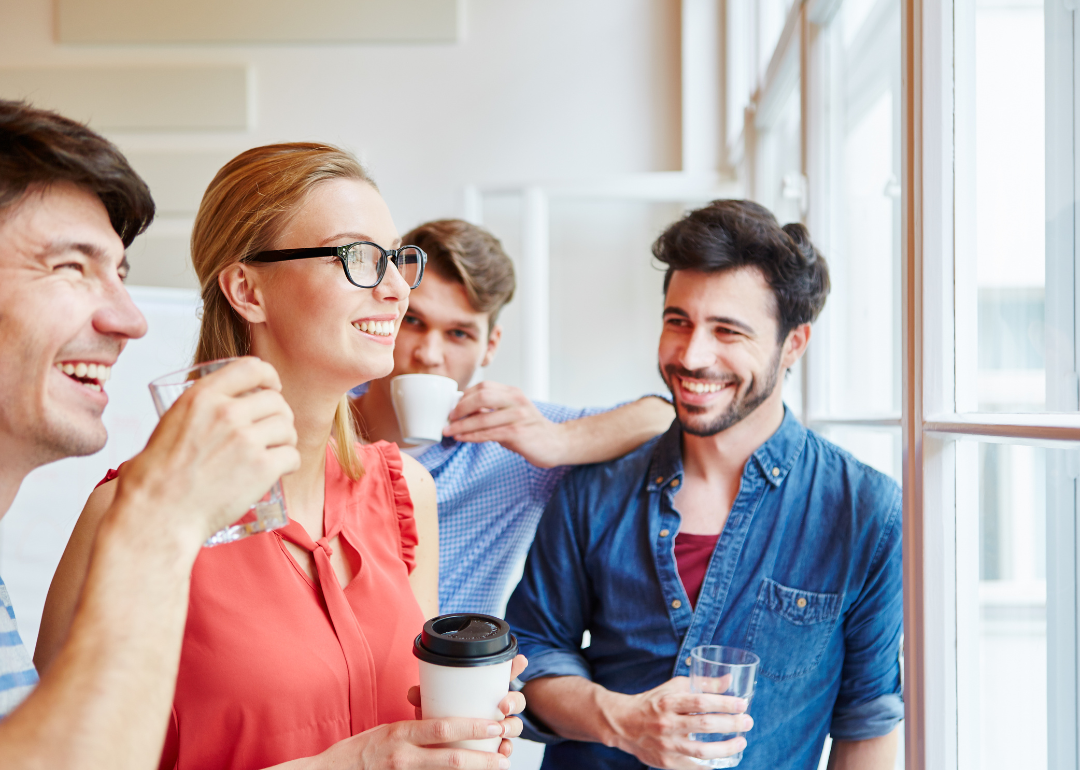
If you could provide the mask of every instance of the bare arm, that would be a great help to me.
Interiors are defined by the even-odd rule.
[[[409,578],[413,592],[426,619],[439,615],[438,575],[439,571],[439,536],[435,485],[431,476],[423,466],[409,455],[402,454],[403,471],[412,499],[419,540],[415,553],[416,564]]]
[[[744,713],[747,701],[726,696],[689,693],[689,681],[685,676],[673,679],[649,691],[633,695],[612,692],[582,677],[564,676],[534,679],[526,684],[523,691],[531,711],[559,735],[575,740],[597,742],[632,754],[648,766],[673,770],[693,770],[701,766],[692,758],[715,758],[729,756],[745,749],[746,738],[737,738],[723,742],[707,743],[688,740],[690,732],[725,733],[750,730],[754,721]]]
[[[649,396],[606,412],[561,423],[550,422],[519,389],[486,381],[469,389],[450,415],[451,422],[443,432],[458,440],[472,442],[495,441],[520,454],[537,467],[546,467],[601,462],[620,457],[668,428],[674,418],[674,408],[661,398]]]
[[[33,661],[40,674],[45,673],[59,652],[68,635],[80,595],[87,578],[95,537],[104,515],[113,502],[116,492],[117,481],[113,480],[100,486],[91,493],[69,540],[51,583],[45,605]]]
[[[885,736],[861,741],[833,741],[827,770],[892,770],[895,765],[900,727]]]
[[[193,386],[161,420],[145,451],[126,465],[116,488],[116,498],[103,515],[92,545],[84,588],[76,602],[69,633],[53,656],[37,689],[0,724],[0,766],[7,770],[37,769],[131,770],[157,767],[172,700],[187,609],[190,570],[203,542],[213,532],[236,518],[279,476],[298,467],[292,413],[280,395],[280,383],[272,367],[251,358],[221,369]],[[56,602],[71,604],[71,595]]]

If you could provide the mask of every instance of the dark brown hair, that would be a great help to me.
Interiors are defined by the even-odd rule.
[[[755,202],[738,200],[717,200],[700,209],[690,212],[664,232],[653,245],[653,255],[667,266],[664,283],[665,293],[675,270],[695,270],[711,273],[753,266],[761,271],[775,295],[779,337],[782,341],[793,328],[815,320],[823,308],[830,289],[830,282],[827,263],[811,243],[806,227],[799,223],[791,223],[781,227],[771,212]]]
[[[512,298],[516,285],[513,265],[498,239],[482,227],[457,219],[431,221],[415,228],[403,237],[402,243],[418,246],[428,254],[427,270],[432,270],[445,279],[463,283],[470,304],[476,312],[488,313],[490,333],[501,310]]]
[[[149,189],[114,145],[84,125],[53,112],[32,108],[28,103],[0,99],[0,216],[17,204],[32,190],[43,190],[56,183],[72,183],[96,195],[104,205],[114,229],[126,247],[150,224],[156,211]]]

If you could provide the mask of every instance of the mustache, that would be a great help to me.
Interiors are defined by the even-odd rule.
[[[674,382],[675,377],[725,384],[733,384],[740,385],[744,379],[732,373],[717,373],[708,369],[689,370],[674,364],[669,364],[662,369],[669,386]]]

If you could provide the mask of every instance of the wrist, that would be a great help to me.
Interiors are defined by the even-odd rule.
[[[599,742],[606,746],[626,751],[625,746],[628,733],[626,726],[626,720],[629,710],[631,696],[598,687],[593,697],[595,712],[599,717],[597,725],[598,734],[597,738]]]
[[[118,485],[116,496],[102,520],[98,538],[114,547],[126,547],[141,554],[152,555],[164,564],[171,564],[188,573],[207,536],[197,525],[190,513],[174,509],[169,503],[137,483],[125,484],[122,480]]]

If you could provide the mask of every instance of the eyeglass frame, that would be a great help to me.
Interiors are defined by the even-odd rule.
[[[242,259],[241,263],[271,263],[321,257],[337,257],[342,266],[347,279],[354,286],[367,289],[374,288],[383,280],[388,263],[394,259],[395,268],[399,268],[396,259],[404,249],[415,249],[420,255],[419,273],[415,282],[410,286],[410,290],[415,289],[419,286],[424,274],[427,258],[426,252],[418,246],[404,245],[396,249],[388,250],[371,241],[359,241],[340,246],[269,250],[257,252]],[[375,283],[368,286],[363,285],[354,280],[347,265],[346,256],[349,249],[358,245],[367,245],[375,247],[381,254],[376,268],[377,276]]]

